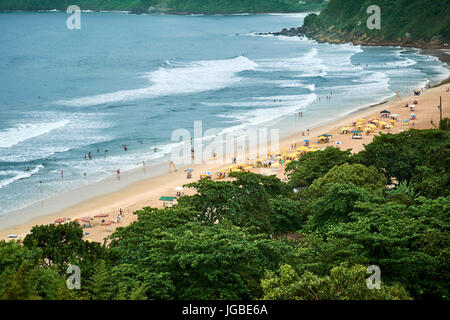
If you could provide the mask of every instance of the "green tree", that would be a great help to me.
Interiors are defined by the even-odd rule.
[[[419,130],[412,129],[398,134],[382,134],[375,136],[373,140],[370,144],[365,146],[365,149],[353,157],[353,161],[361,163],[367,166],[374,166],[388,178],[396,177],[400,181],[405,180],[409,182],[413,174],[416,167],[424,165],[429,161],[429,157],[436,148],[443,145],[447,145],[450,138],[450,132],[439,130]]]
[[[135,266],[151,280],[157,275],[161,275],[162,284],[147,293],[148,297],[159,299],[164,298],[186,299],[248,299],[257,297],[261,294],[260,281],[266,269],[275,269],[287,247],[281,242],[270,240],[267,235],[255,235],[231,224],[224,220],[218,224],[204,225],[197,222],[188,222],[169,227],[164,226],[165,216],[172,217],[181,214],[183,217],[185,208],[175,208],[159,210],[148,210],[140,213],[138,221],[129,227],[118,230],[112,236],[111,249],[119,259],[118,264],[127,263]],[[145,224],[147,228],[141,228],[141,224]],[[140,229],[140,233],[133,232]]]
[[[310,152],[304,155],[297,160],[290,163],[286,166],[286,170],[289,180],[289,184],[294,187],[303,186],[303,187],[308,186],[315,180],[323,176],[331,169],[335,166],[341,165],[349,161],[351,152],[350,150],[342,151],[340,149],[332,147],[328,147],[324,150],[315,152]]]
[[[450,199],[446,197],[433,200],[422,198],[416,200],[417,204],[409,207],[392,202],[384,204],[368,203],[360,203],[355,206],[355,210],[350,215],[351,220],[347,223],[341,223],[330,228],[325,235],[346,239],[355,245],[359,246],[356,259],[380,266],[385,281],[393,281],[401,283],[416,298],[430,297],[447,299],[449,295],[448,280],[448,273],[443,272],[444,268],[449,268],[449,249],[450,245],[449,226]]]
[[[385,177],[377,171],[377,169],[373,167],[369,167],[359,164],[344,164],[339,166],[335,166],[322,177],[315,180],[308,189],[308,194],[314,198],[320,197],[326,192],[330,185],[334,183],[345,184],[350,184],[365,189],[370,192],[379,193],[385,188],[387,181]]]
[[[344,265],[332,268],[329,275],[321,277],[310,272],[306,272],[300,275],[290,265],[282,264],[277,273],[268,271],[262,281],[262,285],[264,292],[264,299],[277,300],[409,300],[411,299],[406,290],[397,284],[387,286],[383,282],[380,289],[368,289],[366,283],[367,274],[366,267],[359,265],[348,267]]]
[[[318,229],[322,231],[329,226],[337,224],[341,222],[346,222],[350,221],[350,214],[353,210],[358,202],[370,202],[374,203],[379,202],[383,202],[383,198],[377,197],[362,187],[355,186],[352,182],[346,181],[342,178],[342,183],[332,183],[324,184],[320,183],[321,186],[314,190],[315,193],[322,191],[323,195],[319,198],[313,201],[308,205],[307,210],[309,217],[305,229],[312,231]],[[318,187],[315,185],[318,178],[311,187]],[[327,180],[325,176],[323,180]]]

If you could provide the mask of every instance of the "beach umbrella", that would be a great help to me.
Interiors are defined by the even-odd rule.
[[[13,239],[17,238],[17,235],[13,234],[11,234],[7,236],[9,237],[7,238]]]
[[[388,114],[391,112],[387,110],[384,110],[379,113],[381,114]]]
[[[108,226],[114,223],[115,223],[115,222],[111,220],[108,220],[106,221],[102,223],[101,222],[101,226]]]
[[[339,141],[336,142],[337,145],[341,145],[342,143]]]
[[[59,218],[55,220],[54,223],[60,224],[61,223],[65,222],[65,219],[63,218]]]
[[[100,218],[107,217],[110,215],[108,214],[97,214],[99,215],[95,215],[94,218]]]
[[[309,140],[308,139],[304,139],[304,142],[309,142]]]
[[[187,169],[183,171],[187,172],[191,172],[195,170],[192,169]]]
[[[178,191],[182,191],[184,188],[182,186],[178,186],[173,190]]]
[[[89,223],[90,223],[91,220],[83,218],[77,220],[80,222]]]

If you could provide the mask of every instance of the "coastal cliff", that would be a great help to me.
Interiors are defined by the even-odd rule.
[[[273,33],[274,35],[295,36],[305,36],[321,42],[340,43],[349,43],[371,46],[398,46],[428,48],[450,48],[450,0],[437,1],[433,0],[400,0],[396,1],[378,0],[330,0],[328,6],[319,15],[311,14],[305,18],[303,26],[298,28],[284,29],[282,31]],[[367,24],[367,20],[371,18],[372,12],[368,13],[368,8],[373,5],[379,6],[380,12],[380,24],[379,28],[370,29]]]

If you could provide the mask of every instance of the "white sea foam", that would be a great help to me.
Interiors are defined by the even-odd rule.
[[[39,172],[40,169],[44,167],[42,165],[38,165],[37,167],[32,170],[18,173],[11,178],[3,180],[0,180],[0,188],[2,188],[16,181],[31,177],[33,175]]]
[[[259,99],[274,100],[282,100],[281,106],[270,108],[260,108],[245,112],[232,114],[226,116],[224,117],[234,119],[242,124],[231,127],[224,130],[225,133],[244,129],[244,128],[252,126],[257,126],[269,123],[274,124],[278,120],[285,116],[292,114],[306,107],[312,103],[317,99],[317,95],[313,93],[305,95],[281,96],[262,97]]]
[[[214,90],[218,90],[235,84],[242,80],[236,75],[240,72],[247,70],[252,70],[256,68],[258,64],[245,57],[241,56],[237,58],[226,60],[199,61],[187,63],[172,63],[172,67],[162,67],[155,71],[146,74],[146,77],[153,85],[139,89],[126,90],[69,100],[58,101],[57,103],[69,106],[76,106],[80,107],[87,106],[148,98],[178,94],[184,94]]]
[[[35,123],[21,124],[14,128],[10,128],[0,132],[0,148],[8,148],[26,140],[48,133],[56,129],[63,127],[69,123],[69,120],[60,120],[62,121],[43,123]]]
[[[262,71],[272,71],[276,70],[289,71],[296,71],[301,72],[297,77],[307,77],[326,76],[328,68],[324,64],[323,60],[317,57],[318,53],[317,47],[316,49],[315,47],[310,50],[300,57],[284,59],[283,58],[275,60],[274,59],[266,60],[261,60],[260,65]]]

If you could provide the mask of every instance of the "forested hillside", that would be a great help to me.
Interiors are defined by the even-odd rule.
[[[326,5],[326,1],[322,0],[305,0],[301,1],[295,0],[192,0],[79,0],[75,1],[69,0],[0,0],[0,10],[65,10],[69,5],[76,4],[83,10],[123,10],[132,11],[138,13],[151,12],[182,13],[201,13],[210,14],[217,13],[284,12],[295,12],[321,9]]]
[[[406,45],[411,45],[425,47],[441,47],[450,42],[450,0],[358,0],[330,0],[328,6],[318,15],[313,14],[307,17],[300,31],[306,35],[322,41],[337,42],[352,42],[357,44]],[[366,22],[373,13],[367,13],[368,6],[379,5],[381,16],[381,29],[369,29]]]

